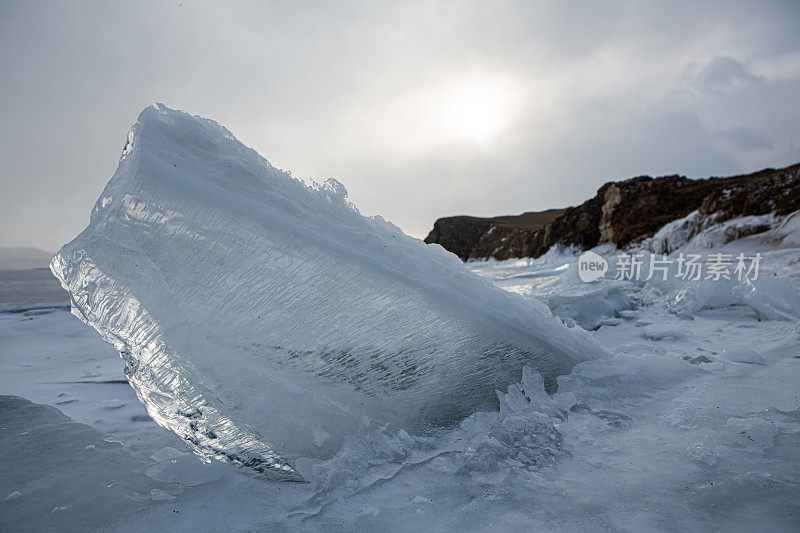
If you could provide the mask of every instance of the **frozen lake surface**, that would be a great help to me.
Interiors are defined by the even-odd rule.
[[[47,268],[40,269],[16,270],[0,270],[0,312],[12,312],[29,310],[36,307],[66,307],[69,303],[69,297]]]
[[[575,250],[554,248],[539,259],[462,263],[453,255],[409,237],[380,217],[361,216],[338,181],[307,185],[269,164],[217,123],[156,105],[147,108],[131,131],[118,169],[94,207],[89,226],[55,255],[50,267],[71,294],[71,316],[63,294],[46,271],[0,272],[0,528],[15,530],[241,530],[428,531],[609,529],[630,531],[797,530],[800,524],[800,215],[745,217],[728,220],[692,213],[623,252],[602,244],[581,259]],[[586,256],[599,274],[587,279]]]
[[[475,413],[455,428],[425,435],[378,431],[353,435],[333,458],[309,467],[310,483],[271,482],[247,476],[240,470],[217,463],[203,464],[176,436],[152,422],[124,379],[122,359],[93,332],[62,308],[46,306],[54,300],[53,281],[40,271],[3,278],[4,305],[14,305],[17,312],[0,314],[0,465],[0,529],[137,530],[156,528],[187,530],[227,529],[374,530],[479,530],[492,527],[555,530],[594,529],[639,530],[797,530],[800,523],[800,346],[796,321],[764,319],[748,305],[712,306],[685,317],[670,311],[670,302],[635,284],[609,281],[629,308],[618,312],[596,305],[597,286],[574,285],[558,267],[575,259],[568,254],[525,261],[474,263],[467,266],[506,288],[544,300],[559,294],[563,299],[550,302],[558,313],[609,314],[591,334],[615,355],[607,359],[579,364],[571,374],[560,378],[557,395],[545,395],[535,374],[528,374],[502,392],[500,412]],[[800,252],[793,248],[768,252],[761,273],[797,290]]]

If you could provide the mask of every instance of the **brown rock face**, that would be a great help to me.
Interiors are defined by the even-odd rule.
[[[428,244],[438,243],[451,252],[459,256],[462,260],[466,261],[477,244],[485,233],[493,227],[491,219],[466,216],[455,216],[437,219],[430,233],[423,241]]]
[[[800,209],[800,164],[778,170],[768,169],[751,175],[730,178],[722,184],[719,194],[706,196],[703,201],[699,211],[704,214],[723,213],[728,218],[773,212],[778,215],[785,215]]]
[[[576,207],[512,216],[490,218],[452,217],[437,220],[425,243],[438,243],[465,260],[471,258],[490,258],[538,257],[555,245],[567,245],[587,249],[602,243],[611,243],[621,247],[650,236],[667,223],[698,209],[704,215],[717,214],[719,221],[740,216],[774,213],[784,215],[800,209],[800,163],[783,169],[767,169],[751,174],[731,177],[694,180],[678,175],[655,178],[643,176],[603,185],[595,197]]]
[[[515,216],[502,216],[490,218],[459,216],[440,218],[434,224],[434,228],[425,239],[425,243],[438,243],[464,260],[474,257],[490,257],[496,248],[503,257],[525,257],[526,240],[534,230],[546,226],[565,211],[564,209],[553,209],[542,212],[530,212]]]

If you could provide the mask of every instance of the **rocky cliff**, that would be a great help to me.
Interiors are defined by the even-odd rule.
[[[430,243],[438,243],[464,260],[471,258],[494,257],[505,259],[509,257],[521,257],[526,255],[528,236],[551,223],[564,213],[567,209],[552,209],[541,212],[530,212],[515,216],[502,216],[490,218],[483,218],[467,216],[457,216],[441,218],[436,221],[432,230],[423,242]]]
[[[570,245],[585,249],[604,243],[610,243],[622,247],[650,236],[667,223],[697,210],[703,215],[715,215],[718,221],[740,216],[773,213],[783,215],[800,209],[800,163],[783,169],[767,169],[750,174],[724,178],[715,177],[697,180],[675,175],[656,178],[642,176],[618,182],[609,182],[602,186],[595,196],[577,207],[511,216],[484,218],[464,216],[442,218],[436,221],[433,229],[425,239],[425,243],[438,243],[464,260],[486,258],[506,259],[517,257],[538,257],[555,245]]]

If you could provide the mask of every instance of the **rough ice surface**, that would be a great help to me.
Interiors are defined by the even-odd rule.
[[[618,250],[612,245],[602,245],[592,249],[610,263],[605,277],[588,284],[580,281],[576,268],[578,250],[553,248],[547,254],[533,261],[524,260],[472,262],[469,267],[474,271],[485,275],[507,290],[535,297],[550,307],[551,311],[569,325],[578,325],[587,330],[593,330],[621,318],[622,314],[646,303],[664,304],[670,311],[684,318],[690,318],[703,310],[745,306],[763,320],[800,321],[800,295],[789,279],[797,276],[797,249],[800,245],[800,212],[781,217],[770,214],[737,218],[718,223],[711,217],[704,218],[695,212],[687,216],[667,224],[652,237],[625,250]],[[759,254],[770,259],[769,269],[762,260],[762,274],[755,279],[738,279],[732,272],[728,279],[706,279],[707,264],[703,268],[704,275],[699,280],[677,277],[678,255],[698,255],[703,263],[709,263],[712,254],[725,253],[735,259],[740,253],[749,258]],[[616,280],[618,258],[621,253],[638,254],[643,266],[638,280]],[[647,280],[648,266],[653,255],[660,260],[665,254],[670,262],[665,280],[659,273]]]
[[[686,252],[696,252],[718,247],[747,236],[760,233],[774,226],[778,226],[776,218],[773,214],[744,216],[717,223],[719,217],[715,214],[703,216],[698,211],[694,211],[687,216],[668,223],[651,237],[642,243],[645,248],[656,254],[670,254],[680,249]],[[787,222],[783,220],[780,226],[785,227]],[[777,228],[773,231],[782,231]]]
[[[346,436],[384,426],[414,433],[454,424],[475,412],[498,407],[497,391],[516,381],[526,364],[542,376],[544,389],[554,392],[557,376],[568,373],[575,364],[602,355],[604,350],[584,331],[565,327],[538,301],[502,290],[464,268],[456,256],[407,236],[380,217],[363,217],[346,199],[346,188],[336,180],[309,186],[274,167],[217,123],[157,105],[146,108],[130,133],[117,170],[94,207],[89,226],[54,257],[50,267],[72,298],[72,312],[123,353],[127,377],[154,420],[177,433],[202,456],[225,460],[267,474],[299,478],[297,470],[338,452]]]
[[[554,250],[537,260],[471,262],[466,266],[505,288],[548,302],[551,296],[570,295],[569,305],[556,308],[560,314],[588,317],[600,325],[589,334],[616,355],[576,364],[571,373],[557,377],[558,391],[550,396],[535,369],[522,370],[498,396],[499,408],[475,412],[453,427],[419,435],[387,426],[347,436],[340,450],[324,461],[300,463],[307,483],[266,482],[215,462],[201,464],[173,433],[154,425],[123,380],[123,361],[91,330],[57,307],[44,313],[36,299],[24,305],[35,312],[0,313],[0,390],[57,408],[73,421],[94,427],[101,435],[64,430],[50,418],[18,417],[18,425],[1,424],[0,461],[11,474],[0,476],[0,523],[14,529],[91,529],[100,521],[107,530],[136,532],[146,530],[430,531],[538,530],[545,531],[799,531],[800,523],[800,325],[780,315],[770,320],[745,300],[697,307],[692,314],[679,314],[669,307],[679,287],[607,279],[586,285],[570,272],[578,254],[568,250]],[[776,221],[775,229],[708,249],[709,253],[763,253],[760,279],[781,282],[784,295],[797,295],[800,284],[800,237],[796,216]],[[595,298],[595,286],[622,291],[633,307],[615,312]],[[618,251],[603,246],[596,251],[610,260]],[[125,404],[116,409],[104,409],[106,399]],[[779,309],[777,292],[764,300]],[[105,456],[109,444],[125,453]],[[78,470],[91,473],[71,483]],[[6,274],[0,270],[0,295]]]

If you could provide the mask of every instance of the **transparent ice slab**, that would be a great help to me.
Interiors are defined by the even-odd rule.
[[[217,123],[157,105],[146,108],[130,132],[118,168],[93,209],[89,226],[55,256],[50,267],[71,296],[73,314],[92,326],[124,355],[128,379],[153,418],[183,438],[199,455],[231,462],[267,475],[300,480],[295,467],[301,458],[323,460],[338,450],[347,435],[386,425],[416,431],[456,423],[476,410],[497,409],[496,391],[516,381],[526,363],[537,369],[552,392],[556,376],[568,372],[576,362],[596,357],[603,350],[587,335],[565,327],[541,304],[501,290],[465,269],[455,255],[407,236],[380,217],[364,217],[347,201],[345,188],[336,180],[309,186],[276,168]]]

